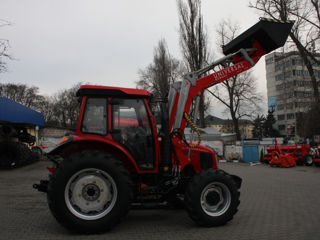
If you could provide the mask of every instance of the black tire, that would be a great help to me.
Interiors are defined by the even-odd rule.
[[[219,226],[225,224],[232,219],[237,210],[238,206],[240,203],[239,196],[240,198],[240,193],[235,182],[231,176],[221,170],[209,169],[202,171],[194,176],[187,188],[185,196],[185,203],[189,215],[198,225],[206,227]],[[212,209],[215,205],[217,210]],[[202,204],[200,202],[205,199]]]
[[[23,166],[29,164],[38,160],[38,156],[33,154],[29,147],[25,144],[21,142],[17,142],[19,143],[16,143],[17,153],[17,158],[16,158],[18,163],[17,166]]]
[[[1,127],[0,128],[0,136],[5,137],[3,138],[8,138],[13,137],[17,135],[17,132],[15,128],[9,125],[5,125]]]
[[[0,145],[0,168],[5,168],[5,169],[13,167],[15,164],[15,162],[13,162],[13,157],[14,159],[15,152],[12,146],[11,142],[1,142]]]
[[[33,155],[31,151],[28,147],[28,146],[23,143],[19,142],[4,142],[0,143],[0,168],[13,168],[26,165],[31,163],[39,159],[38,155]]]
[[[115,159],[112,155],[97,151],[83,151],[85,152],[76,153],[67,158],[62,162],[51,176],[48,186],[47,198],[50,210],[59,223],[65,227],[76,232],[89,233],[98,233],[107,231],[111,229],[123,219],[129,210],[133,195],[133,185],[128,171],[119,160]],[[89,209],[89,204],[93,204],[93,208],[99,206],[104,209]],[[92,180],[85,180],[90,175]],[[77,197],[77,190],[82,196]],[[85,201],[87,206],[83,206]],[[78,201],[78,203],[71,202]],[[85,210],[89,212],[82,212]]]
[[[32,148],[31,151],[40,158],[42,157],[43,153],[43,151],[40,147],[36,146]]]
[[[313,164],[313,156],[309,154],[306,154],[303,158],[303,163],[307,166],[312,166]]]

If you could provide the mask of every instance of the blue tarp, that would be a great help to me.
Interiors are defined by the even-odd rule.
[[[31,124],[33,125],[44,126],[44,118],[42,114],[16,102],[4,97],[0,97],[0,121],[2,121],[14,123]]]

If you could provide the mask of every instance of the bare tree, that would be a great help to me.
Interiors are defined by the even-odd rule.
[[[298,50],[309,73],[312,83],[314,100],[316,104],[320,104],[320,98],[317,80],[315,73],[312,66],[313,61],[320,64],[319,59],[316,59],[314,54],[317,49],[317,44],[320,40],[320,23],[319,4],[319,0],[256,0],[248,6],[262,12],[266,16],[276,20],[286,21],[289,20],[295,20],[295,24],[289,36]]]
[[[12,59],[12,58],[9,52],[9,46],[10,48],[9,41],[6,39],[0,38],[0,73],[3,72],[7,71],[6,62],[5,60]],[[0,27],[7,26],[11,24],[7,21],[0,19]]]
[[[168,50],[167,45],[164,39],[163,39],[158,42],[158,46],[154,50],[154,55],[153,62],[144,69],[140,69],[138,72],[139,76],[139,81],[136,82],[138,88],[139,87],[145,89],[149,91],[156,97],[163,98],[168,95],[170,85],[176,81],[182,75],[181,65],[179,61],[171,56]]]
[[[45,123],[48,127],[48,125],[52,126],[56,126],[59,124],[58,120],[55,115],[54,108],[54,102],[52,97],[50,96],[43,96],[43,101],[38,105],[37,110],[42,113],[43,117],[44,116]]]
[[[238,140],[242,139],[241,138],[241,134],[239,126],[239,119],[246,117],[251,117],[254,112],[259,108],[258,104],[261,102],[261,98],[257,92],[256,85],[256,79],[252,75],[250,70],[241,74],[235,76],[226,81],[214,86],[211,90],[208,90],[215,98],[225,106],[227,111],[229,111],[233,124],[233,129],[236,134]],[[217,29],[217,45],[221,46],[226,44],[235,38],[238,34],[240,28],[239,25],[231,23],[230,21],[223,20],[219,25]]]
[[[179,18],[180,34],[180,45],[182,50],[182,54],[186,65],[189,71],[193,72],[202,68],[207,64],[208,57],[208,45],[207,34],[204,28],[203,19],[201,11],[201,0],[188,0],[186,4],[181,0],[177,0]],[[200,104],[199,109],[200,127],[205,127],[205,123],[204,118],[205,107],[204,94],[202,93],[200,97]]]
[[[41,105],[44,100],[44,97],[37,92],[39,92],[39,88],[34,86],[30,87],[24,84],[13,84],[9,83],[7,84],[0,84],[0,95],[1,95],[19,103],[20,103],[35,110],[39,110],[39,106]]]
[[[76,127],[77,119],[79,114],[79,110],[80,104],[77,97],[76,98],[76,93],[79,88],[81,84],[82,83],[78,83],[69,89],[64,90],[60,92],[53,97],[52,110],[53,118],[52,116],[52,121],[55,122],[55,121],[59,123],[62,127],[70,127],[74,128]]]

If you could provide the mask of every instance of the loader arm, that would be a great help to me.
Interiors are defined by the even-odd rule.
[[[170,132],[176,131],[181,137],[184,133],[184,131],[187,121],[184,115],[185,113],[189,114],[194,97],[199,97],[204,90],[216,84],[220,83],[252,68],[259,60],[264,55],[284,45],[293,25],[293,21],[282,22],[261,18],[259,22],[253,26],[223,47],[223,51],[226,56],[213,63],[206,67],[195,72],[190,73],[185,76],[183,81],[176,83],[170,88],[168,100],[169,104],[169,126]],[[218,66],[222,66],[224,68],[212,73],[212,70]]]

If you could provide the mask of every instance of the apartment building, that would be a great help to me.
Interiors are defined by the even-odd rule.
[[[274,110],[274,116],[277,120],[274,127],[279,131],[281,135],[291,136],[296,134],[296,129],[297,123],[296,123],[298,112],[304,112],[308,110],[312,101],[313,92],[311,79],[306,67],[303,63],[303,61],[298,52],[291,51],[293,52],[284,53],[274,52],[266,56],[265,60],[266,68],[267,89],[268,101],[268,108]],[[313,64],[316,76],[319,80],[320,70],[320,66]],[[320,54],[315,57],[319,58]]]

